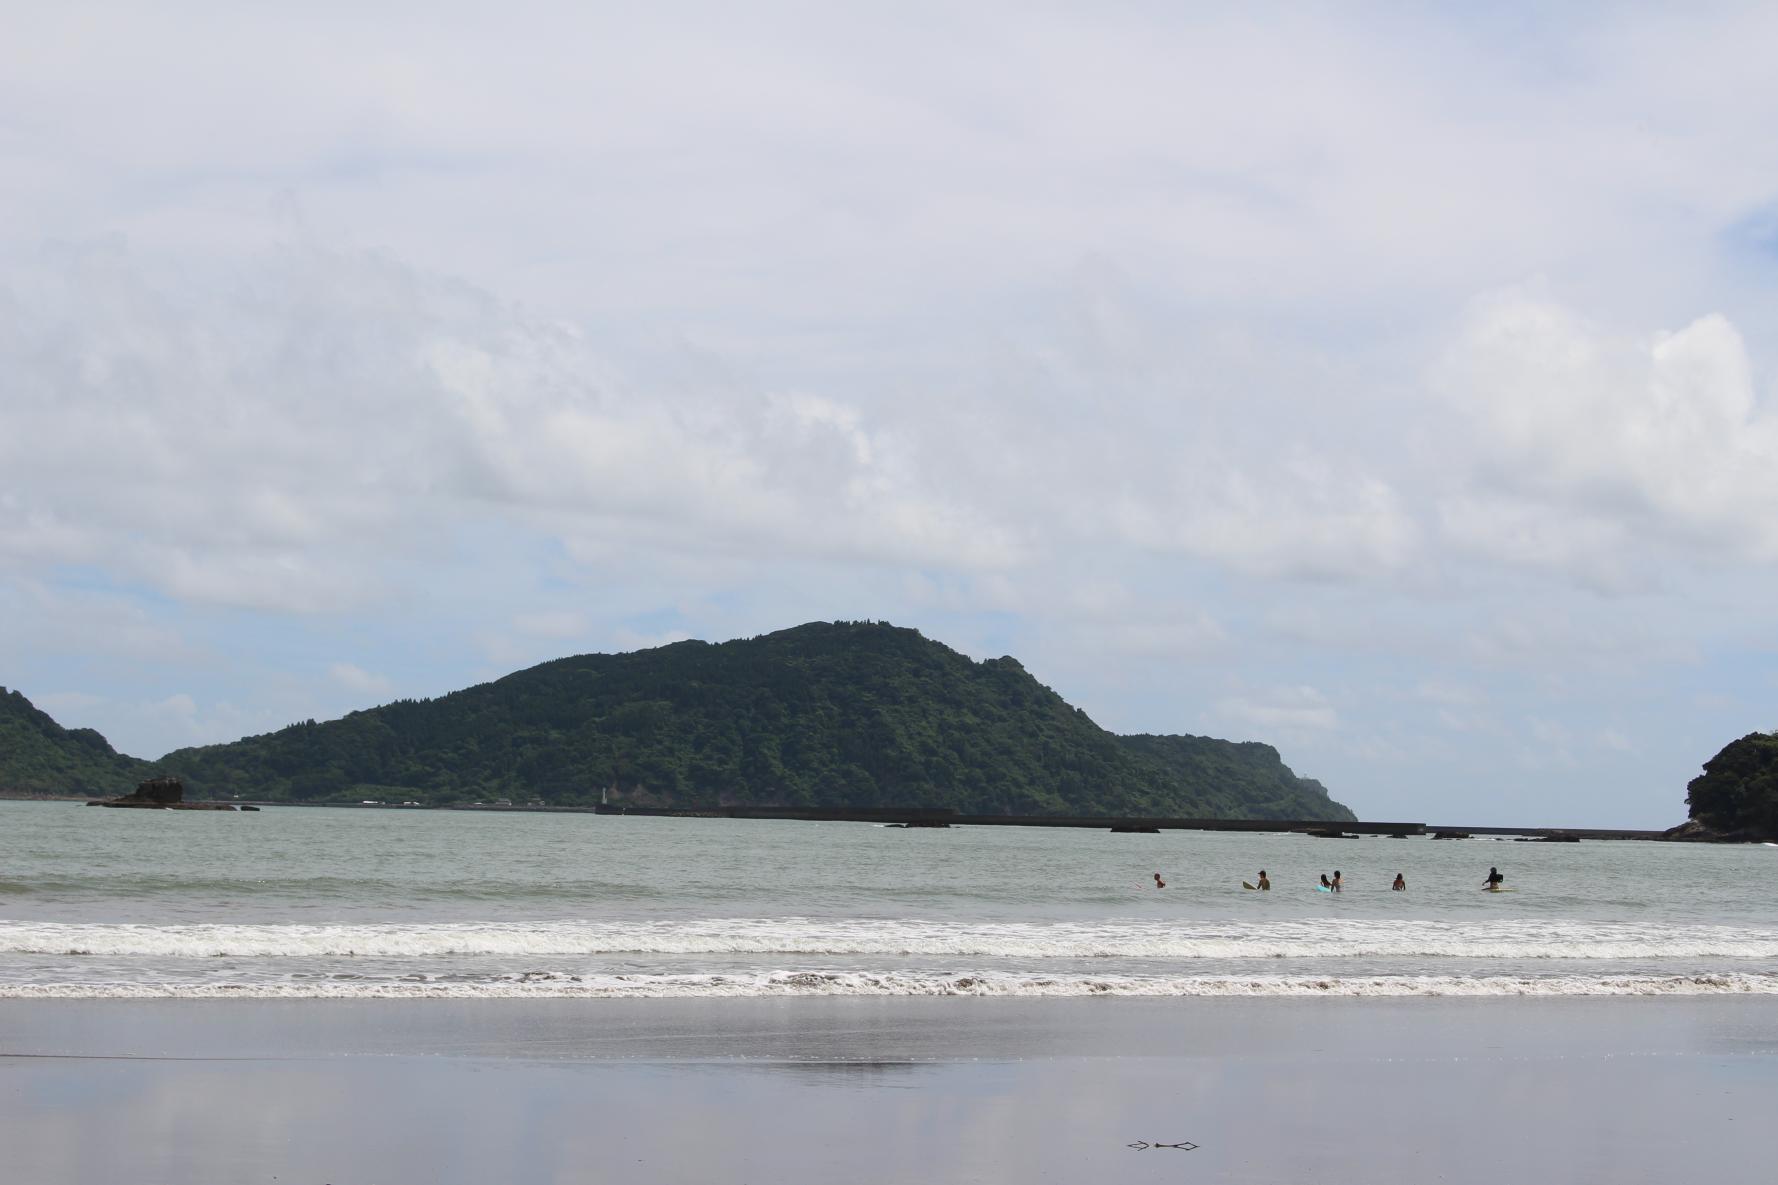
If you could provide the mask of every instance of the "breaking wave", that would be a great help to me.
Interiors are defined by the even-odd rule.
[[[0,998],[129,999],[384,999],[860,997],[1294,997],[1400,998],[1405,997],[1610,997],[1778,995],[1778,974],[1551,976],[1364,975],[1360,976],[1027,976],[999,973],[963,975],[808,971],[782,971],[755,975],[686,975],[578,976],[536,972],[467,981],[453,978],[435,983],[426,979],[248,983],[0,984]]]
[[[1778,930],[1702,925],[1687,926],[1561,921],[1465,922],[1318,920],[1253,924],[1232,922],[964,923],[898,919],[815,919],[793,917],[609,922],[191,925],[0,922],[0,954],[169,958],[343,958],[562,957],[616,955],[698,956],[970,957],[996,959],[1244,960],[1387,959],[1647,961],[1669,959],[1778,959]]]

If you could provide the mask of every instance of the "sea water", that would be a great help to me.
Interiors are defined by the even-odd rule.
[[[1293,834],[1172,831],[1150,835],[1029,827],[890,828],[870,824],[350,808],[267,808],[256,814],[87,809],[79,804],[0,802],[0,997],[685,997],[851,995],[1531,995],[1778,994],[1778,848],[1623,842],[1565,844],[1416,838],[1319,839]],[[1480,892],[1490,866],[1499,866],[1512,893]],[[1318,878],[1339,869],[1347,886],[1339,895],[1315,891]],[[1271,892],[1243,890],[1265,868]]]

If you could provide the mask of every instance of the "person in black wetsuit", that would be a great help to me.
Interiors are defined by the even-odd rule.
[[[1497,867],[1491,866],[1490,871],[1485,882],[1484,888],[1493,891],[1498,891],[1504,879],[1503,875],[1499,873]]]

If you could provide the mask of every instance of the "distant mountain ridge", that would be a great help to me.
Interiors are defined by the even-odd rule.
[[[428,701],[399,701],[324,723],[310,721],[227,744],[180,749],[153,763],[116,753],[93,729],[65,729],[18,693],[0,690],[0,790],[42,793],[119,793],[156,772],[181,776],[192,798],[228,796],[290,801],[393,800],[436,804],[505,798],[556,805],[612,804],[644,806],[928,807],[983,814],[1084,814],[1348,821],[1355,817],[1317,782],[1294,775],[1271,746],[1188,736],[1118,736],[1105,731],[1008,657],[975,662],[909,628],[842,622],[817,623],[721,645],[690,641],[640,652],[570,656]]]
[[[31,794],[82,793],[121,793],[149,774],[150,764],[115,752],[103,736],[90,728],[67,729],[32,704],[23,694],[0,686],[0,791]]]
[[[1184,736],[1117,736],[1102,729],[1008,657],[976,662],[911,630],[882,623],[816,623],[721,645],[692,640],[645,651],[566,657],[428,701],[400,701],[324,723],[307,722],[228,744],[178,750],[154,764],[183,778],[191,794],[313,801],[367,798],[435,803],[504,798],[555,804],[611,803],[644,806],[931,807],[985,814],[1102,814],[1346,821],[1356,817],[1316,782],[1295,776],[1271,746]]]

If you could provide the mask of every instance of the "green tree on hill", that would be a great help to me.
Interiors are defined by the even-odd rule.
[[[1009,658],[975,662],[913,631],[878,623],[815,623],[719,646],[694,640],[630,654],[571,656],[430,701],[401,701],[320,724],[310,721],[230,744],[180,750],[163,759],[198,794],[318,800],[400,796],[435,803],[504,797],[568,805],[611,801],[645,806],[930,807],[1003,814],[1106,814],[1346,820],[1354,817],[1317,783],[1296,777],[1269,746],[1191,737],[1119,737],[1104,731]]]
[[[23,694],[0,687],[0,791],[33,794],[121,794],[131,791],[137,783],[151,775],[151,764],[116,753],[97,731],[82,728],[66,729],[33,705]]]
[[[1704,773],[1689,783],[1687,797],[1691,817],[1715,832],[1758,840],[1778,840],[1778,734],[1754,732],[1729,744],[1704,765]]]

